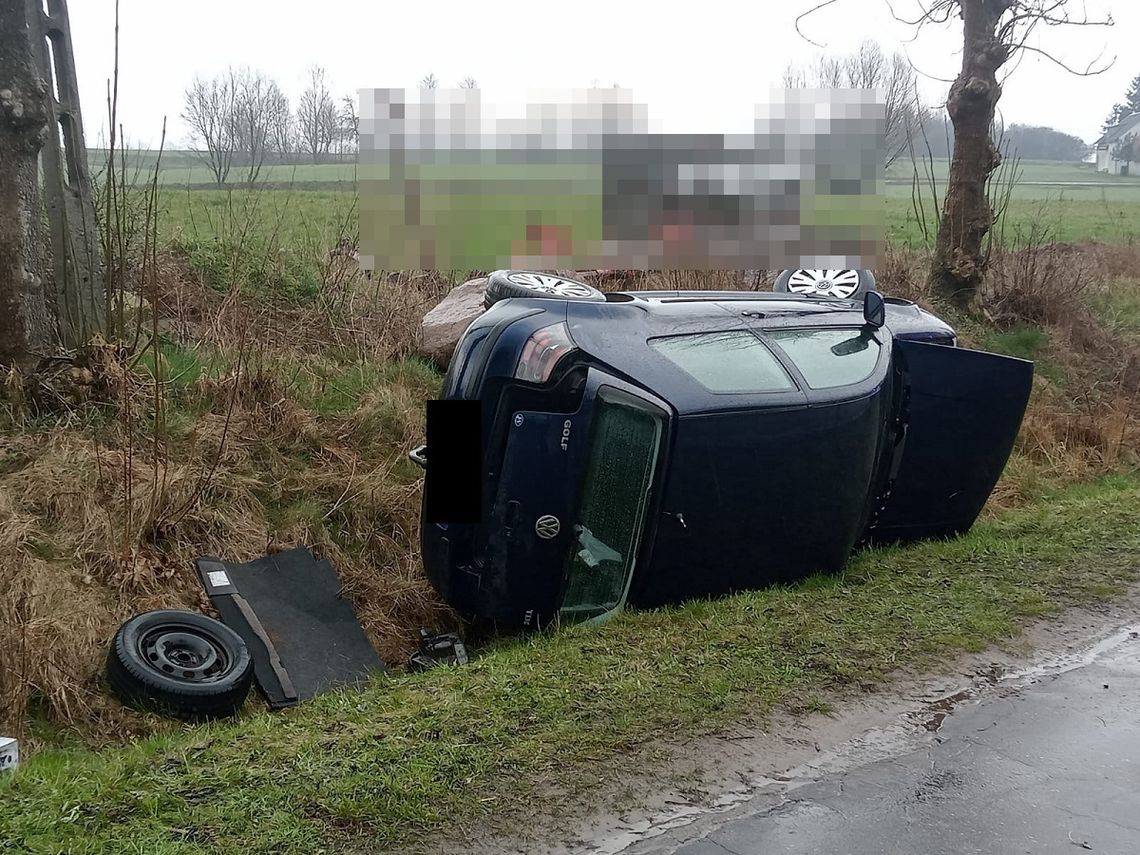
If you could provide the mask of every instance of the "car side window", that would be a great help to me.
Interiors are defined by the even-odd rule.
[[[757,337],[748,331],[738,330],[657,338],[648,340],[652,347],[714,393],[736,393],[741,394],[792,391],[796,389],[794,382],[777,359]]]
[[[817,390],[849,385],[865,380],[873,373],[882,346],[868,332],[855,329],[809,329],[805,330],[767,330],[764,334],[781,348],[800,371],[810,388]]]

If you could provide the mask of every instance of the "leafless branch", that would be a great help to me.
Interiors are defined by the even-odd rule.
[[[1043,49],[1028,45],[1023,45],[1019,49],[1039,54],[1071,74],[1084,77],[1102,74],[1114,65],[1117,57],[1114,55],[1112,59],[1100,68],[1093,68],[1103,53],[1089,63],[1083,71],[1071,67]]]
[[[821,48],[827,47],[826,45],[818,43],[807,37],[802,31],[800,27],[800,22],[807,17],[816,12],[827,7],[834,5],[839,0],[824,0],[815,6],[797,16],[794,23],[797,34],[806,41],[816,47]]]

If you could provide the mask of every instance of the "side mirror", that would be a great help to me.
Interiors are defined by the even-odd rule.
[[[879,293],[875,291],[867,291],[864,295],[864,301],[863,314],[865,323],[870,326],[876,328],[881,328],[885,323],[885,302],[883,296]]]

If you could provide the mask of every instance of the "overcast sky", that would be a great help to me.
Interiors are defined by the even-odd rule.
[[[788,62],[810,60],[819,50],[796,35],[792,20],[818,0],[702,0],[675,4],[579,0],[539,3],[528,0],[421,0],[407,3],[268,0],[204,0],[176,3],[165,0],[120,0],[119,118],[132,145],[157,143],[164,115],[168,123],[168,146],[184,147],[187,129],[179,117],[184,87],[197,75],[210,76],[231,65],[255,67],[277,79],[293,101],[304,87],[309,65],[323,65],[335,90],[346,94],[370,87],[413,87],[424,74],[432,72],[448,87],[470,75],[478,80],[485,103],[520,103],[532,89],[614,84],[630,88],[667,131],[727,131],[752,115],[752,105],[766,100]],[[1102,52],[1117,63],[1100,77],[1074,77],[1039,56],[1026,53],[1007,81],[999,107],[1006,121],[1049,125],[1092,142],[1112,104],[1122,99],[1129,80],[1140,72],[1140,3],[1135,0],[1088,0],[1089,16],[1111,12],[1116,27],[1044,29],[1033,43],[1072,66],[1084,66]],[[923,94],[933,103],[941,101],[961,61],[961,21],[926,29],[913,41],[913,29],[892,20],[886,0],[840,0],[803,21],[804,33],[838,55],[853,50],[865,38],[877,39],[886,50],[905,49],[919,72]],[[105,140],[107,82],[112,73],[114,0],[71,0],[70,13],[88,142],[93,147]],[[917,9],[916,0],[893,0],[900,17]]]

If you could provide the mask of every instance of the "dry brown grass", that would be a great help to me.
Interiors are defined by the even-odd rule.
[[[207,553],[238,561],[297,545],[310,545],[331,559],[367,632],[384,658],[397,663],[409,653],[416,626],[454,624],[421,575],[418,552],[419,482],[402,455],[423,437],[423,401],[434,393],[437,378],[420,365],[397,362],[414,351],[419,318],[454,283],[434,273],[407,273],[367,280],[334,259],[322,273],[321,291],[307,307],[250,295],[237,284],[226,293],[211,289],[181,256],[158,254],[158,329],[178,347],[148,360],[149,304],[143,304],[134,353],[100,345],[49,373],[40,388],[8,375],[0,396],[0,483],[0,730],[21,732],[31,702],[54,722],[74,726],[92,740],[114,739],[156,726],[111,702],[99,686],[104,647],[119,623],[138,611],[159,607],[208,608],[190,562]],[[1140,441],[1140,344],[1108,329],[1088,306],[1140,267],[1140,249],[1086,245],[1021,250],[994,258],[994,274],[978,305],[988,320],[958,316],[929,295],[921,254],[889,249],[877,273],[880,291],[917,301],[949,318],[970,346],[986,346],[995,334],[1027,324],[1047,330],[1049,372],[1039,371],[1016,453],[990,504],[995,508],[1022,503],[1044,484],[1070,481],[1136,465]],[[731,289],[756,287],[757,279],[731,273],[615,273],[591,278],[604,289]],[[760,271],[759,288],[770,288],[771,273]]]
[[[1020,248],[996,250],[987,280],[975,303],[987,323],[969,325],[966,338],[973,346],[1001,344],[1003,332],[1040,328],[1046,335],[1048,345],[1035,357],[1039,363],[1034,389],[1013,457],[990,503],[991,510],[1022,503],[1044,484],[1065,484],[1121,470],[1134,470],[1140,463],[1140,338],[1123,334],[1104,322],[1095,308],[1103,299],[1127,291],[1140,261],[1140,247],[1097,243],[1067,244],[1053,243],[1038,237]]]
[[[0,579],[0,730],[21,733],[30,701],[57,723],[79,725],[87,737],[99,740],[153,726],[106,699],[98,682],[106,645],[120,621],[151,607],[208,608],[190,562],[202,554],[240,561],[296,545],[308,545],[331,559],[369,636],[384,659],[399,664],[411,651],[418,625],[453,626],[453,617],[431,592],[417,565],[419,485],[403,454],[423,437],[423,403],[437,383],[430,371],[414,364],[376,361],[408,354],[415,339],[407,307],[390,307],[397,295],[379,294],[346,332],[329,329],[345,316],[326,311],[307,320],[250,302],[193,291],[193,282],[174,277],[162,303],[185,308],[163,314],[164,327],[190,335],[181,350],[202,355],[201,377],[178,378],[164,356],[158,376],[163,427],[155,431],[155,382],[146,362],[102,346],[94,359],[78,358],[62,373],[91,394],[56,394],[57,382],[49,376],[37,396],[9,395],[1,417],[10,429],[0,435],[0,553],[6,557]],[[409,294],[408,304],[432,302],[435,293]],[[335,386],[355,382],[342,396]]]

